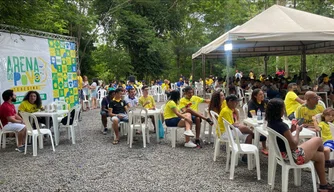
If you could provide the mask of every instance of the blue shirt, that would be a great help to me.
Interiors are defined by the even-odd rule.
[[[128,103],[130,107],[136,107],[138,105],[139,101],[137,97],[131,98],[129,97],[131,96],[126,95],[128,96],[125,96],[124,100],[127,105]]]

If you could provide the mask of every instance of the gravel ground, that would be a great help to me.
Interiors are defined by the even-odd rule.
[[[32,157],[32,147],[28,147],[27,155],[15,151],[14,141],[9,139],[6,149],[0,149],[0,191],[271,191],[267,183],[267,157],[260,155],[261,171],[261,180],[257,182],[255,170],[249,171],[246,164],[240,162],[236,168],[234,180],[229,180],[229,173],[225,172],[226,153],[223,146],[217,161],[213,163],[213,144],[205,144],[202,149],[190,149],[183,146],[184,139],[182,131],[178,131],[178,139],[176,148],[171,148],[169,135],[158,144],[155,139],[155,134],[151,133],[151,143],[147,144],[147,148],[142,148],[142,141],[140,136],[134,143],[131,150],[126,143],[126,137],[122,137],[119,145],[112,145],[113,137],[110,130],[107,135],[102,136],[99,109],[83,112],[83,120],[79,123],[82,131],[82,141],[77,132],[77,142],[74,146],[66,137],[66,129],[61,129],[60,145],[56,147],[56,151],[52,152],[50,141],[46,140],[44,144],[44,149],[38,149],[38,157]],[[312,181],[310,172],[302,172],[302,187],[295,187],[293,183],[293,171],[290,170],[289,191],[300,192],[312,191]],[[281,191],[281,167],[277,166],[275,191]],[[201,109],[204,109],[204,105],[200,105]],[[163,105],[159,102],[158,106]]]

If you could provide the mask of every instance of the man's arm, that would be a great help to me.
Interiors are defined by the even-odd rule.
[[[301,104],[305,104],[305,101],[301,99],[298,97],[294,100]]]
[[[7,118],[8,122],[15,123],[23,123],[23,121],[21,117],[20,116],[18,120],[17,116],[19,115],[15,114],[14,116],[8,116]]]

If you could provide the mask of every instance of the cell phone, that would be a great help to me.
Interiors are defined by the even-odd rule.
[[[299,118],[301,119],[298,119],[297,123],[299,126],[303,124],[304,122],[304,118]]]

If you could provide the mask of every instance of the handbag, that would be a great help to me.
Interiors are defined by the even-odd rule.
[[[161,139],[164,138],[164,128],[161,120],[159,118],[158,122],[158,126],[159,130],[158,129],[159,133],[159,136]]]

